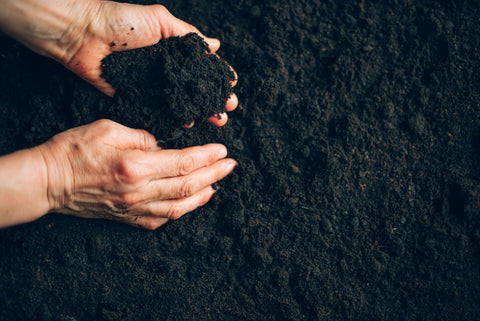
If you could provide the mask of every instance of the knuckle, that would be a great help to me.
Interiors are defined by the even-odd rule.
[[[182,216],[184,214],[183,211],[182,207],[178,204],[172,204],[167,211],[166,215],[168,219],[172,220],[176,220]]]
[[[121,195],[120,199],[121,199],[122,204],[127,205],[133,205],[141,201],[142,200],[140,195],[139,194],[131,193],[126,193],[122,195]]]
[[[145,149],[143,150],[148,150],[153,144],[157,144],[156,143],[155,137],[152,134],[145,130],[139,130],[139,134],[142,146]]]
[[[191,172],[195,169],[195,160],[192,155],[183,155],[179,157],[178,166],[179,175],[183,176]]]
[[[158,4],[154,6],[157,8],[155,9],[159,12],[163,14],[170,14],[170,13],[167,8],[164,5]]]
[[[152,221],[148,221],[142,224],[142,226],[146,229],[150,230],[154,230],[158,228],[160,225],[157,223]]]
[[[172,22],[174,17],[167,8],[166,6],[160,4],[156,4],[152,6],[152,8],[159,20],[163,22],[163,27],[168,28],[167,33],[171,34],[173,30],[173,24]]]
[[[199,184],[195,181],[189,178],[188,179],[184,179],[182,184],[181,187],[181,191],[180,196],[184,198],[191,196],[197,192]]]
[[[98,125],[96,126],[108,128],[113,126],[115,124],[112,120],[106,119],[101,119],[96,121],[92,124]]]
[[[136,165],[131,159],[124,157],[119,161],[119,162],[117,170],[118,178],[118,179],[121,183],[132,184],[136,182],[138,177],[138,173]]]
[[[99,120],[94,123],[97,128],[99,129],[98,133],[100,134],[98,135],[108,139],[109,138],[117,136],[118,128],[118,124],[110,120],[106,119],[103,119]]]

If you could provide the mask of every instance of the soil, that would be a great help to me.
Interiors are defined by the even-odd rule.
[[[6,37],[0,45],[0,154],[40,144],[58,132],[102,118],[113,119],[131,127],[146,128],[175,148],[214,142],[224,143],[241,165],[224,181],[214,199],[202,208],[153,232],[103,220],[90,220],[51,214],[35,222],[0,231],[0,320],[191,320],[196,319],[245,320],[479,320],[480,316],[480,53],[480,7],[477,1],[346,1],[240,0],[236,1],[169,0],[162,2],[174,15],[197,26],[206,35],[219,37],[223,44],[219,54],[235,68],[240,80],[235,90],[241,104],[221,129],[201,120],[191,129],[178,128],[168,133],[158,125],[158,116],[147,107],[126,111],[54,62],[34,54]]]
[[[220,113],[225,112],[225,104],[231,92],[231,85],[234,75],[227,63],[217,55],[209,54],[208,44],[197,34],[191,33],[182,37],[172,37],[161,41],[154,46],[132,50],[115,52],[107,57],[102,61],[103,76],[116,90],[115,99],[110,103],[118,110],[118,114],[136,113],[142,108],[149,108],[151,113],[159,113],[159,119],[166,125],[179,126],[192,123],[193,121]],[[171,132],[173,128],[167,128]]]

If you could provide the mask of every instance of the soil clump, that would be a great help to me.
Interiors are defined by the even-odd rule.
[[[116,90],[114,105],[134,112],[141,108],[149,108],[152,112],[160,113],[166,120],[170,120],[177,126],[190,123],[203,117],[211,116],[225,111],[225,103],[231,92],[231,87],[230,83],[234,77],[233,73],[227,64],[218,55],[208,55],[210,51],[206,42],[196,34],[191,33],[182,37],[173,37],[162,40],[154,46],[125,51],[117,51],[106,57],[102,62],[103,76]]]

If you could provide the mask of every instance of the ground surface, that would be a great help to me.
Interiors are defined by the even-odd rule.
[[[224,142],[241,165],[207,206],[152,233],[108,221],[86,220],[52,214],[34,223],[0,231],[0,320],[175,320],[196,319],[245,320],[474,320],[480,319],[480,55],[480,9],[477,1],[341,1],[255,0],[219,1],[180,0],[163,2],[175,15],[198,26],[207,35],[220,37],[223,44],[220,53],[236,70],[240,79],[236,90],[241,104],[221,130],[201,121],[191,130],[178,129],[168,137],[171,146],[181,147],[210,142]],[[31,53],[9,39],[1,39],[0,58],[0,154],[40,143],[62,130],[105,117],[161,133],[147,110],[126,115],[111,107],[105,97],[51,61]]]

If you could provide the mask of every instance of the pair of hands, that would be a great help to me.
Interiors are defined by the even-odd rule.
[[[17,159],[32,158],[34,163],[40,164],[39,185],[32,188],[45,188],[44,193],[33,193],[40,195],[41,213],[27,213],[15,202],[7,212],[11,218],[3,225],[11,225],[36,219],[48,210],[83,217],[101,217],[120,221],[140,227],[155,229],[171,219],[175,219],[207,202],[215,192],[212,185],[233,171],[237,163],[232,159],[226,159],[227,151],[223,145],[213,144],[179,150],[162,150],[157,146],[155,138],[145,131],[131,129],[107,120],[103,120],[58,134],[46,143],[32,149],[30,154],[22,153],[14,155]],[[114,96],[114,90],[101,76],[101,60],[114,50],[126,50],[152,45],[165,38],[195,32],[201,35],[209,45],[212,55],[221,46],[218,40],[205,37],[194,27],[174,17],[161,5],[145,6],[95,0],[0,0],[0,28],[36,52],[53,58],[109,96]],[[237,97],[233,93],[226,104],[226,111],[233,111],[238,105]],[[209,121],[218,126],[224,125],[228,119],[225,115],[209,117]],[[18,219],[12,218],[15,212],[20,213]]]

